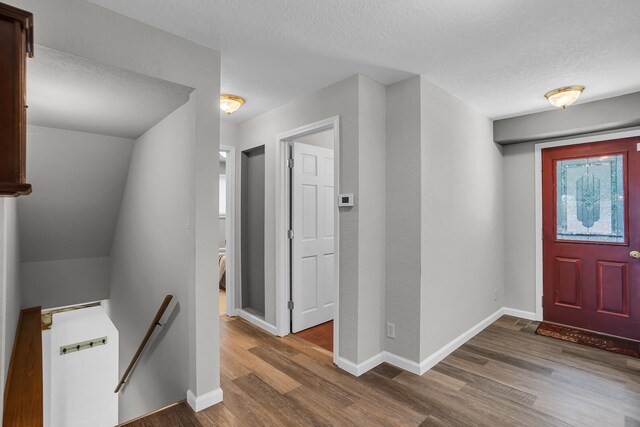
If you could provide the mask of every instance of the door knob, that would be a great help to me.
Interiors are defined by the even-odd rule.
[[[640,257],[640,251],[634,251],[636,250],[632,251],[631,251],[629,255],[634,258],[639,259]]]

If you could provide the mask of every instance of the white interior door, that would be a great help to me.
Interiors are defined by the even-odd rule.
[[[292,332],[297,332],[334,319],[335,295],[336,291],[334,272],[334,215],[335,211],[334,182],[334,151],[330,149],[294,142],[292,148],[294,163],[292,175],[292,227],[293,231],[292,248],[292,299],[294,306],[292,313]]]

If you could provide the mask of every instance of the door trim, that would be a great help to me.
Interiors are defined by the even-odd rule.
[[[219,151],[227,152],[226,165],[226,213],[225,230],[227,243],[226,246],[227,261],[226,268],[226,292],[227,298],[226,302],[227,316],[237,316],[239,311],[235,301],[241,301],[240,295],[241,287],[237,287],[236,273],[239,259],[236,252],[236,207],[235,203],[236,195],[236,168],[235,147],[226,145],[220,145]]]
[[[543,305],[542,301],[543,291],[543,246],[542,231],[543,227],[542,202],[542,150],[548,148],[597,142],[640,136],[640,129],[604,133],[595,135],[551,140],[535,143],[534,150],[535,198],[534,206],[535,208],[535,320],[539,321],[543,321]]]
[[[334,176],[335,218],[334,223],[335,241],[335,251],[334,270],[336,289],[334,324],[334,363],[337,363],[338,356],[339,312],[339,241],[340,237],[339,230],[340,219],[337,203],[337,199],[340,189],[340,120],[338,115],[323,120],[290,130],[276,135],[275,156],[275,167],[277,172],[275,193],[276,209],[276,326],[277,336],[284,336],[290,333],[290,313],[287,306],[290,296],[290,252],[287,233],[290,221],[289,208],[289,177],[287,161],[289,154],[289,144],[293,139],[321,131],[333,129],[334,139]]]

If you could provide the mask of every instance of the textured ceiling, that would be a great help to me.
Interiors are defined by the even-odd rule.
[[[27,93],[29,109],[28,119],[30,124],[129,138],[137,138],[181,105],[186,102],[192,89],[183,86],[70,55],[37,45],[35,57],[28,61],[28,80]]]
[[[587,88],[580,102],[604,98],[640,90],[640,1],[636,0],[395,0],[182,0],[90,0],[95,3],[220,51],[222,55],[222,90],[247,97],[247,105],[231,119],[242,121],[356,72],[361,72],[386,84],[404,78],[410,73],[422,74],[491,118],[499,118],[550,109],[542,95],[550,89],[569,84],[584,84]]]

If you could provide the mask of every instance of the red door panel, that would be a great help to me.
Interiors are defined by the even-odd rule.
[[[599,312],[606,314],[613,314],[628,317],[629,312],[628,295],[628,264],[620,262],[597,261],[597,308]]]
[[[581,309],[581,259],[560,258],[556,258],[554,266],[555,271],[554,290],[554,301],[556,305],[561,305]]]
[[[640,155],[638,151],[639,137],[554,148],[543,150],[543,307],[545,320],[607,334],[640,340],[640,260],[630,256],[631,251],[640,250]]]

